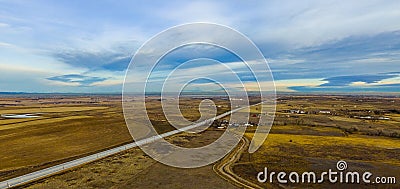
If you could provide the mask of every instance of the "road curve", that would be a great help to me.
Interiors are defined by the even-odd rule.
[[[242,137],[240,144],[236,149],[226,156],[219,162],[213,166],[213,170],[220,176],[233,184],[242,188],[263,188],[258,185],[251,182],[242,178],[234,173],[232,170],[232,165],[238,161],[245,150],[248,149],[249,144],[249,140],[245,137]]]

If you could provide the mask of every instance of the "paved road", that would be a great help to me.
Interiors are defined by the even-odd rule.
[[[247,107],[241,107],[227,112],[210,119],[201,122],[176,130],[165,133],[135,142],[134,142],[121,146],[101,152],[84,157],[57,165],[44,169],[27,174],[7,180],[0,182],[0,189],[13,187],[27,183],[36,180],[47,177],[56,173],[91,162],[95,161],[108,156],[113,155],[126,150],[139,146],[146,144],[151,143],[162,138],[170,136],[176,134],[199,127],[208,124],[212,123],[214,120],[222,118],[230,114],[238,111]]]
[[[248,149],[249,144],[249,140],[245,137],[244,136],[241,140],[240,144],[236,149],[226,156],[218,163],[214,165],[213,170],[220,176],[230,182],[242,188],[263,188],[259,186],[242,178],[234,173],[232,170],[232,165],[238,161],[245,150]]]

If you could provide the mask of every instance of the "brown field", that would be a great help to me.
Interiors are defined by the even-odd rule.
[[[75,97],[61,96],[63,97],[39,98],[0,98],[0,114],[16,114],[41,113],[39,118],[13,119],[0,118],[0,180],[10,178],[37,170],[110,148],[126,143],[131,142],[132,138],[129,133],[122,113],[121,98],[116,96]],[[149,117],[160,134],[175,129],[165,119],[161,110],[161,104],[158,98],[149,97],[146,101],[148,108]],[[183,98],[180,102],[182,107],[187,107],[181,111],[186,118],[193,121],[199,119],[198,105],[203,99]],[[215,104],[223,106],[218,109],[218,113],[227,111],[229,107],[226,100],[221,100],[216,97]]]
[[[207,166],[195,169],[182,169],[170,167],[157,162],[145,154],[140,149],[135,148],[110,157],[105,158],[96,162],[90,163],[47,179],[43,179],[28,185],[24,186],[20,188],[101,188],[191,188],[236,188],[221,178],[212,171],[212,165]],[[211,129],[199,134],[192,134],[184,133],[173,136],[167,138],[167,140],[176,145],[184,144],[183,146],[191,148],[201,146],[220,137],[221,131],[216,131]]]
[[[0,108],[0,114],[42,113],[40,118],[12,119],[0,118],[0,160],[0,177],[2,180],[46,167],[83,156],[131,141],[131,138],[124,123],[120,102],[120,98],[111,96],[103,99],[86,97],[65,97],[37,99],[27,98],[20,98],[16,99],[4,98],[0,99],[0,104],[7,104]],[[10,104],[14,101],[15,105]]]
[[[299,172],[310,171],[320,172],[329,169],[335,170],[337,160],[346,160],[350,170],[367,170],[378,176],[396,176],[398,184],[400,177],[400,108],[399,110],[400,98],[391,97],[335,96],[283,96],[278,99],[276,117],[269,136],[260,149],[253,154],[245,152],[233,166],[233,171],[239,176],[264,187],[281,188],[276,182],[271,184],[259,184],[255,176],[266,167],[272,171],[295,171]],[[125,125],[119,97],[84,97],[41,99],[0,99],[0,112],[15,113],[29,113],[43,109],[47,112],[39,118],[25,119],[0,119],[0,128],[1,164],[1,179],[5,179],[92,153],[131,141],[131,137]],[[97,161],[49,178],[43,179],[27,186],[34,188],[156,188],[235,188],[235,186],[218,177],[214,172],[211,165],[197,169],[178,169],[162,165],[151,159],[138,149],[134,149]],[[189,147],[203,146],[215,140],[224,131],[211,128],[204,132],[197,134],[182,134],[168,138],[173,144]],[[149,117],[159,133],[172,130],[161,110],[161,104],[158,98],[148,98],[147,109]],[[194,98],[187,98],[180,101],[181,112],[189,120],[196,120],[200,117],[198,106],[202,99]],[[303,188],[327,188],[360,187],[396,188],[400,185],[333,185],[325,184],[289,184],[290,187]],[[218,98],[213,98],[214,103],[220,106],[218,113],[226,112],[229,108],[228,101]],[[257,122],[260,105],[251,107],[249,111],[251,122]],[[256,127],[249,127],[245,136],[251,138]],[[37,101],[42,103],[39,107]],[[63,111],[57,109],[62,107]]]
[[[329,97],[283,97],[278,102],[276,119],[268,137],[259,150],[253,154],[245,153],[233,169],[238,175],[263,187],[278,188],[282,187],[275,178],[273,183],[259,183],[255,175],[267,166],[269,172],[274,172],[284,171],[288,173],[295,171],[299,173],[310,171],[320,173],[329,169],[336,170],[336,162],[344,159],[349,167],[348,171],[372,172],[376,176],[394,176],[399,180],[400,176],[400,136],[400,122],[395,118],[399,116],[399,98],[393,98]],[[330,184],[326,182],[322,184],[292,184],[284,185],[299,188],[341,188],[345,187],[368,188],[399,188],[397,179],[396,185],[385,184],[381,185],[351,184]],[[360,119],[355,116],[389,117],[389,120]],[[249,129],[245,136],[251,139],[253,135],[254,129]],[[290,110],[304,110],[304,114],[290,112]],[[331,111],[329,114],[321,114],[319,110]]]

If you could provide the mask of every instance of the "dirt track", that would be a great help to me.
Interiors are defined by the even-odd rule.
[[[225,179],[229,182],[233,184],[242,188],[263,188],[259,186],[242,178],[235,174],[232,170],[232,165],[238,161],[245,150],[248,149],[249,144],[249,140],[245,137],[243,137],[240,142],[239,146],[233,151],[225,157],[218,163],[213,166],[213,170],[220,176]]]

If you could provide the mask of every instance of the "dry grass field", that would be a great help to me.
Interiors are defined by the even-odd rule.
[[[8,119],[0,118],[0,160],[0,179],[4,179],[12,177],[83,156],[131,141],[131,138],[124,123],[119,97],[61,97],[37,99],[27,98],[9,99],[11,98],[2,98],[0,104],[7,104],[0,108],[0,114],[17,114],[40,113],[40,118]],[[16,105],[10,105],[12,101]]]
[[[266,167],[271,171],[295,171],[299,172],[310,171],[320,172],[335,169],[337,160],[346,160],[350,170],[369,171],[378,176],[395,176],[400,179],[400,110],[398,106],[400,99],[395,97],[331,96],[283,96],[278,99],[276,117],[269,136],[260,149],[253,154],[244,153],[238,162],[233,165],[233,171],[238,175],[257,184],[256,175]],[[7,99],[1,102],[0,112],[19,113],[45,112],[40,118],[22,119],[0,119],[0,136],[1,156],[1,179],[8,178],[131,141],[130,136],[125,126],[119,97],[92,97],[44,99],[40,107],[31,99]],[[143,153],[140,149],[133,149],[30,184],[29,188],[152,188],[156,187],[167,188],[195,187],[194,183],[200,187],[235,188],[230,184],[213,173],[212,166],[195,169],[178,169],[166,166],[156,162]],[[220,136],[224,130],[211,128],[204,132],[196,134],[182,134],[168,138],[173,144],[186,147],[199,147],[210,143]],[[148,98],[146,103],[150,118],[159,133],[173,130],[160,110],[161,104],[159,98]],[[184,98],[180,102],[181,111],[187,120],[196,120],[200,117],[198,106],[203,99],[199,98]],[[371,185],[332,185],[325,183],[316,185],[302,184],[289,184],[290,187],[305,188],[314,188],[371,187]],[[228,100],[214,97],[213,102],[219,106],[218,114],[229,110]],[[257,122],[261,105],[251,107],[249,111],[251,122]],[[256,127],[249,127],[246,132],[246,137],[251,138]],[[396,188],[398,185],[373,185],[374,188]],[[281,188],[276,182],[272,184],[260,184],[264,187]],[[18,101],[16,105],[10,105],[12,101]]]
[[[195,169],[183,169],[170,167],[157,162],[148,156],[138,148],[134,148],[125,152],[91,163],[82,166],[52,177],[40,180],[31,184],[24,186],[20,188],[30,188],[34,189],[45,188],[150,188],[235,188],[235,186],[224,180],[212,171],[212,165],[207,166]],[[198,147],[215,140],[220,136],[221,132],[213,130],[208,130],[201,133],[183,133],[166,138],[167,140],[176,145],[181,145],[190,148]]]
[[[246,179],[259,184],[264,187],[277,188],[281,187],[275,178],[273,183],[259,183],[255,175],[267,166],[269,172],[274,172],[284,171],[288,173],[295,171],[299,173],[310,171],[320,173],[329,169],[336,170],[336,162],[341,159],[346,161],[350,171],[370,171],[376,176],[394,176],[399,180],[400,176],[400,139],[398,134],[400,130],[400,122],[395,118],[399,116],[399,98],[323,97],[284,97],[279,100],[275,122],[267,139],[259,150],[253,154],[246,153],[234,167],[235,173]],[[292,187],[306,188],[341,188],[346,187],[367,188],[371,187],[384,188],[399,188],[399,182],[395,185],[387,185],[343,184],[333,185],[326,182],[322,184],[288,184]],[[356,116],[386,117],[391,118],[388,120],[360,119]],[[248,129],[246,135],[250,140],[253,135],[254,129]],[[319,110],[330,111],[330,113],[320,113]],[[252,113],[258,113],[254,110],[258,107],[253,107]],[[305,111],[301,113],[296,110]]]
[[[120,96],[98,96],[88,97],[70,96],[48,97],[41,98],[31,97],[8,97],[0,98],[0,114],[26,114],[37,113],[41,117],[18,119],[0,118],[0,180],[10,178],[94,153],[100,151],[127,143],[132,141],[123,116]],[[150,118],[159,133],[163,133],[175,129],[166,121],[162,112],[161,105],[159,98],[154,97],[146,98],[147,111]],[[182,107],[187,107],[182,110],[183,115],[189,120],[196,121],[199,117],[198,105],[203,99],[194,98],[183,98],[180,102]],[[214,102],[222,107],[218,109],[218,113],[224,112],[229,109],[228,101],[216,98]]]

